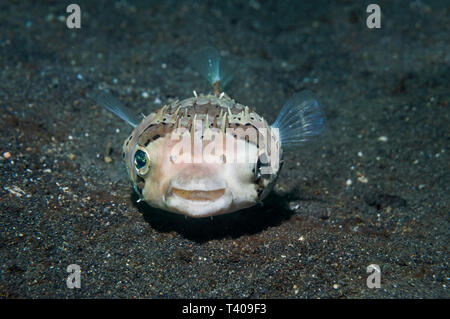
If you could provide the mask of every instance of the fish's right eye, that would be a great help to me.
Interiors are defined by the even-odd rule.
[[[140,169],[144,167],[146,165],[147,161],[147,157],[144,151],[138,150],[135,154],[135,163],[137,168]]]
[[[144,175],[147,173],[149,164],[149,160],[146,152],[142,150],[137,150],[135,153],[134,158],[134,162],[136,170],[139,175]]]

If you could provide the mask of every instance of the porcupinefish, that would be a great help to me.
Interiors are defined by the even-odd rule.
[[[286,102],[272,126],[250,107],[237,102],[220,90],[231,76],[217,50],[213,48],[204,48],[198,53],[196,64],[201,74],[205,76],[212,87],[213,92],[205,95],[194,92],[194,96],[180,101],[176,100],[147,115],[141,120],[127,107],[106,93],[101,93],[96,99],[98,103],[124,120],[134,128],[131,135],[124,141],[122,154],[131,183],[140,200],[156,208],[193,217],[205,217],[234,212],[262,202],[272,189],[282,166],[283,150],[298,150],[300,145],[323,130],[324,120],[319,104],[308,90],[296,94]]]

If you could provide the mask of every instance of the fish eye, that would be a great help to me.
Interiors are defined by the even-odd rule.
[[[145,151],[141,150],[137,150],[135,153],[134,157],[134,161],[137,172],[140,175],[144,175],[146,172],[147,174],[148,168],[149,160],[147,155]]]
[[[262,177],[261,169],[264,167],[270,166],[269,159],[265,153],[264,153],[259,156],[257,161],[253,170],[255,180],[257,180]]]

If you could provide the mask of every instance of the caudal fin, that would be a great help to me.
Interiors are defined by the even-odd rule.
[[[276,120],[271,126],[278,129],[281,143],[284,148],[293,148],[319,134],[324,130],[325,120],[321,110],[319,104],[315,99],[310,91],[304,91],[294,95],[286,102]]]

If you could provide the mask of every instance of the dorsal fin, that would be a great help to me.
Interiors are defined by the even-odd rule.
[[[228,61],[222,58],[219,53],[218,50],[212,47],[205,47],[194,53],[191,59],[191,63],[198,71],[208,82],[212,87],[216,96],[219,96],[221,92],[221,88],[225,87],[229,82],[232,78],[233,69]]]

